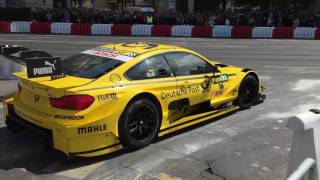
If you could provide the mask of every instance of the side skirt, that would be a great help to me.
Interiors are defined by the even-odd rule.
[[[237,106],[231,106],[229,107],[217,110],[215,110],[199,114],[192,115],[185,117],[181,118],[181,119],[176,121],[175,123],[171,124],[171,126],[160,130],[158,134],[159,137],[170,133],[187,127],[195,124],[215,118],[229,113],[235,111],[239,109],[239,107]]]

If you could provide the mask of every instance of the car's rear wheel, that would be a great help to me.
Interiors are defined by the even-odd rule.
[[[242,109],[248,109],[257,102],[257,101],[259,97],[259,83],[257,79],[253,76],[251,75],[249,75],[245,77],[241,83],[239,88],[238,97],[236,101],[234,102]]]
[[[146,146],[151,143],[151,142],[155,137],[158,131],[160,122],[159,110],[153,101],[143,98],[135,100],[128,105],[125,110],[119,122],[119,134],[121,143],[126,147],[133,150],[142,148],[142,147]]]

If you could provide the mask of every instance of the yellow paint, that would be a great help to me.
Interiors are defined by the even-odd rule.
[[[113,44],[101,46],[103,48],[115,49],[119,54],[127,55],[131,52],[139,55],[134,57],[124,64],[110,72],[97,79],[89,79],[70,76],[52,81],[47,77],[28,79],[25,72],[15,73],[19,78],[19,83],[22,88],[22,92],[17,94],[12,98],[4,101],[4,116],[8,115],[7,104],[13,105],[17,115],[30,122],[36,125],[52,131],[53,135],[54,148],[68,154],[83,152],[77,155],[86,157],[102,155],[116,151],[122,148],[118,136],[118,122],[121,115],[131,99],[142,93],[148,93],[156,98],[161,106],[162,112],[162,118],[159,136],[190,126],[194,124],[214,118],[238,109],[239,108],[234,106],[218,111],[214,111],[188,116],[183,113],[192,113],[197,104],[204,102],[210,102],[212,107],[216,107],[226,102],[230,102],[236,99],[238,94],[237,91],[242,80],[248,73],[255,73],[254,71],[242,72],[242,68],[232,66],[222,67],[218,67],[219,73],[214,73],[163,78],[132,81],[126,78],[125,73],[131,68],[145,59],[163,53],[179,51],[191,53],[202,58],[214,66],[219,62],[209,60],[197,53],[190,50],[174,46],[160,45],[153,46],[143,43],[135,43],[124,46],[121,44]],[[80,111],[57,109],[50,106],[49,97],[57,98],[68,95],[80,95],[86,94],[95,98],[94,103],[90,107],[85,110]],[[172,110],[168,109],[169,103],[183,98],[187,98],[190,102],[190,107],[185,112]],[[106,126],[105,130],[93,133],[79,134],[79,128],[93,127],[96,126]],[[227,82],[222,82],[223,88],[221,90],[221,81],[214,79],[209,80],[204,76],[220,75],[224,75],[229,74]],[[69,116],[84,117],[80,120],[69,120],[56,118],[56,115],[63,116]],[[35,95],[41,96],[37,104],[34,100]],[[204,83],[209,82],[208,87],[204,89],[201,85],[206,84]],[[112,76],[116,76],[117,80],[112,82]],[[177,127],[170,129],[166,129],[176,125]],[[100,149],[99,151],[91,152],[96,149]],[[114,98],[109,98],[115,94]]]

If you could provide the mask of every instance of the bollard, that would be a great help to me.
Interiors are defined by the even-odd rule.
[[[303,113],[299,114],[294,117],[289,118],[287,125],[288,128],[293,130],[293,136],[289,161],[287,173],[287,177],[293,174],[297,174],[296,169],[300,169],[299,168],[305,160],[310,158],[315,160],[316,167],[312,170],[308,169],[308,171],[303,172],[304,174],[309,172],[308,179],[311,180],[319,180],[318,172],[320,172],[318,164],[320,163],[320,110],[313,109],[308,112]],[[301,170],[300,175],[303,175],[302,172]]]

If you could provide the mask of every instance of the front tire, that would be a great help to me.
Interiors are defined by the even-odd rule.
[[[160,113],[157,107],[154,102],[148,99],[144,98],[139,99],[135,100],[128,105],[125,110],[119,122],[119,134],[121,143],[126,147],[133,150],[139,149],[150,144],[155,137],[158,131],[160,123]]]
[[[258,101],[259,97],[259,83],[257,79],[253,76],[251,75],[247,75],[242,81],[239,88],[238,97],[234,104],[238,105],[240,108],[241,109],[248,109]]]

